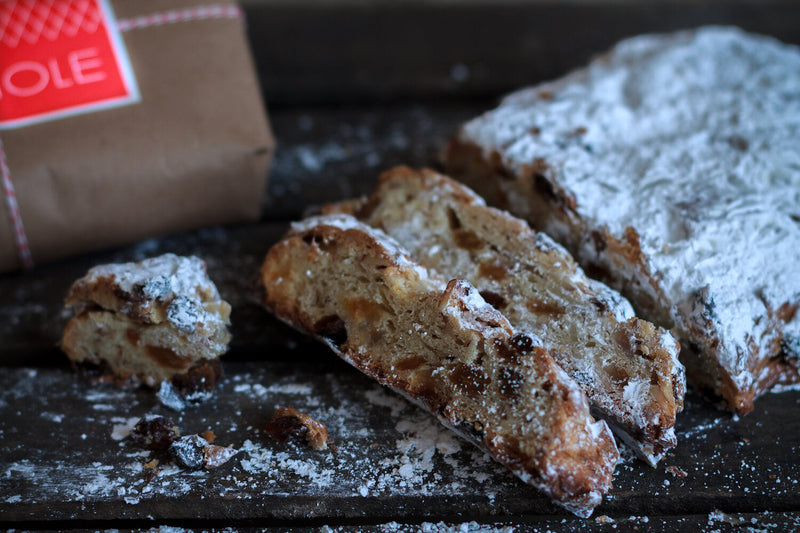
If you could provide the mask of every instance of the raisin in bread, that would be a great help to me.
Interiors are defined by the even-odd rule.
[[[205,265],[199,258],[166,254],[137,263],[111,264],[94,267],[82,278],[73,283],[65,302],[75,313],[65,327],[61,344],[68,357],[76,364],[99,366],[106,377],[120,383],[133,380],[154,387],[164,381],[170,381],[182,391],[210,390],[220,376],[221,370],[218,357],[226,351],[230,336],[228,330],[230,305],[221,299],[216,287],[207,275]]]
[[[676,442],[674,427],[676,415],[682,408],[685,383],[683,366],[678,361],[679,346],[669,333],[635,317],[629,303],[617,293],[601,283],[588,279],[568,253],[544,234],[534,232],[521,220],[501,211],[487,207],[482,199],[465,186],[432,171],[398,167],[382,174],[377,190],[360,206],[350,203],[323,207],[327,212],[336,209],[351,211],[361,220],[382,230],[399,242],[417,262],[445,277],[466,279],[478,289],[483,298],[502,312],[515,328],[535,332],[556,361],[585,391],[594,412],[603,418],[653,466]]]
[[[681,355],[691,382],[722,397],[730,408],[742,413],[752,410],[754,398],[777,382],[792,383],[800,380],[800,163],[800,49],[731,28],[712,27],[669,35],[643,36],[626,40],[585,68],[556,81],[510,94],[497,108],[464,125],[444,156],[449,172],[567,246],[590,275],[596,275],[621,291],[644,317],[672,330],[685,348]]]
[[[618,453],[607,424],[593,420],[585,397],[575,382],[561,370],[535,337],[517,331],[464,280],[445,281],[412,260],[399,245],[385,234],[344,214],[307,219],[269,250],[260,272],[266,306],[281,319],[327,343],[338,355],[368,375],[389,386],[433,412],[446,425],[483,448],[522,479],[540,489],[564,507],[581,516],[588,516],[609,488]]]

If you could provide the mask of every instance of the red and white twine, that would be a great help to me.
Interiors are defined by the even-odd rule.
[[[120,20],[117,21],[117,26],[120,31],[127,31],[133,29],[156,26],[180,22],[219,18],[243,18],[242,10],[236,5],[208,5],[179,10],[175,10],[151,14],[133,18]]]
[[[0,177],[2,180],[3,191],[12,225],[16,245],[19,257],[24,269],[29,269],[33,267],[33,262],[17,200],[8,165],[2,140],[0,138]]]
[[[230,19],[243,19],[243,11],[236,5],[225,5],[215,4],[151,14],[117,21],[117,28],[121,31],[157,26],[181,22],[200,20],[225,18]],[[31,269],[34,264],[27,237],[25,231],[3,144],[0,138],[0,177],[2,181],[2,190],[11,221],[16,247],[20,261],[24,269]]]

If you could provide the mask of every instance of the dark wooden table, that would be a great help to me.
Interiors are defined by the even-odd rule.
[[[321,532],[500,531],[800,531],[800,390],[768,394],[757,402],[755,412],[741,418],[715,408],[690,391],[678,425],[679,446],[654,469],[634,459],[625,448],[611,492],[591,519],[583,520],[567,514],[443,428],[428,415],[365,378],[324,349],[285,328],[257,305],[252,280],[267,249],[310,205],[369,192],[379,171],[396,164],[436,165],[438,151],[460,123],[490,107],[504,91],[564,73],[625,35],[715,23],[730,23],[800,43],[800,5],[795,2],[629,2],[441,3],[383,4],[274,3],[246,2],[255,58],[279,143],[261,223],[246,226],[215,228],[161,238],[37,267],[32,273],[0,275],[0,528],[134,530],[169,526],[195,530],[224,529]],[[70,283],[92,265],[103,262],[137,260],[168,251],[203,256],[224,297],[233,304],[233,344],[224,361],[225,377],[211,399],[176,413],[160,403],[152,391],[95,384],[73,373],[56,345],[66,318],[60,303]],[[241,450],[229,463],[215,470],[194,472],[178,468],[166,457],[137,448],[126,436],[133,422],[148,412],[170,415],[185,434],[213,429],[218,442]],[[315,451],[298,443],[277,444],[266,437],[264,425],[278,405],[293,405],[326,423],[337,450]],[[144,465],[156,457],[160,461],[156,475]]]

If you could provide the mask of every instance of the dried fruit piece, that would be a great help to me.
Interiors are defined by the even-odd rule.
[[[171,419],[157,415],[147,415],[139,420],[130,434],[132,440],[142,447],[152,450],[166,450],[180,435],[179,429]]]
[[[271,420],[265,427],[267,434],[273,439],[279,442],[286,442],[291,436],[304,437],[309,446],[317,450],[327,449],[328,433],[325,425],[306,414],[292,407],[279,407],[273,415]]]
[[[682,469],[678,467],[673,465],[674,466],[668,466],[666,469],[667,472],[676,477],[683,478],[687,477],[688,474]]]

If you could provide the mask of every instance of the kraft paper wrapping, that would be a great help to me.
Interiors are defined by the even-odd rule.
[[[250,56],[242,20],[223,18],[187,21],[130,30],[122,33],[139,87],[141,103],[0,132],[23,223],[34,261],[39,263],[77,253],[209,225],[248,221],[258,219],[274,144]],[[111,3],[118,20],[175,9],[232,2],[185,0],[118,1]],[[21,267],[6,202],[0,202],[0,273]]]

